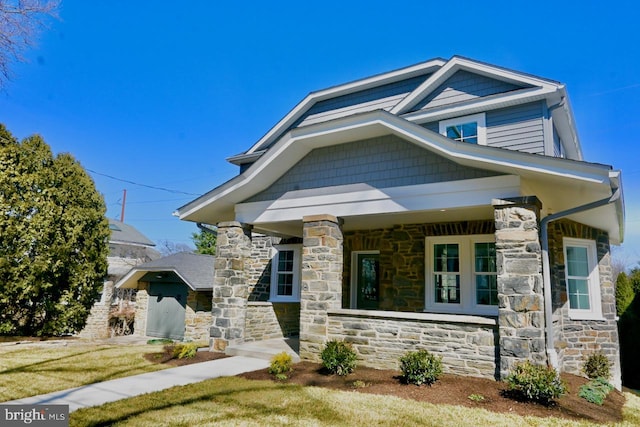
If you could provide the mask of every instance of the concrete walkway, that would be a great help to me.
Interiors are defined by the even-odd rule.
[[[270,361],[250,357],[236,356],[199,363],[142,374],[45,394],[1,403],[5,404],[50,405],[56,404],[69,405],[70,412],[82,408],[94,406],[147,393],[163,390],[175,386],[184,385],[224,376],[231,376],[246,372],[267,368]]]

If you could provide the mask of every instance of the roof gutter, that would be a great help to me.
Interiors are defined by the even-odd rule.
[[[620,188],[612,188],[613,193],[610,197],[566,210],[547,216],[541,220],[541,239],[542,253],[543,275],[543,281],[545,308],[546,344],[546,351],[549,363],[554,369],[558,369],[558,357],[553,342],[552,305],[550,268],[549,253],[548,224],[553,221],[566,217],[570,215],[600,207],[616,202],[621,196],[621,192]]]

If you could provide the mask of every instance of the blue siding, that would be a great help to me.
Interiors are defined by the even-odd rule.
[[[414,110],[427,109],[445,106],[481,97],[522,89],[525,86],[520,86],[465,71],[458,71],[432,92],[423,100],[414,107]]]
[[[544,137],[543,102],[537,102],[486,112],[487,145],[490,146],[544,155]],[[431,122],[420,125],[435,132],[439,132],[439,122]]]
[[[544,155],[544,133],[543,106],[542,102],[538,102],[492,111],[486,113],[487,138],[487,145],[490,146]]]
[[[338,110],[343,110],[347,109],[347,114],[339,114],[344,115],[356,113],[363,109],[368,111],[380,108],[390,109],[409,93],[415,89],[428,78],[430,74],[423,75],[365,90],[329,99],[315,103],[291,128],[297,127],[304,123],[311,116],[328,116],[327,120],[332,118],[331,112]]]
[[[447,159],[394,136],[385,136],[313,150],[267,189],[244,202],[275,200],[289,191],[310,189],[361,183],[365,183],[377,188],[383,188],[470,179],[500,175],[493,172],[461,166]]]

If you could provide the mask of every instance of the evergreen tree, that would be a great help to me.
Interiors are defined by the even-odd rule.
[[[96,190],[92,180],[78,162],[69,154],[53,155],[49,147],[39,135],[31,136],[19,142],[0,124],[0,271],[0,334],[48,336],[75,332],[82,328],[107,271],[107,261],[109,230],[104,200]]]
[[[209,229],[212,231],[206,231],[202,230],[197,233],[192,233],[191,237],[196,247],[195,253],[211,255],[215,255],[216,249],[216,245],[217,235],[215,229]]]
[[[628,308],[632,303],[635,296],[633,286],[629,277],[625,272],[621,272],[618,276],[616,282],[615,295],[616,301],[617,315],[620,316],[627,311]]]

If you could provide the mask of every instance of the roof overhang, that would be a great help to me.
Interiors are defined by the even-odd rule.
[[[377,111],[350,116],[289,131],[244,172],[224,184],[177,210],[180,219],[197,222],[214,223],[237,219],[236,205],[267,188],[313,149],[386,135],[393,135],[462,165],[489,170],[520,177],[522,195],[536,195],[546,204],[544,214],[548,211],[558,211],[611,195],[613,187],[619,186],[619,174],[614,173],[609,166],[531,154],[516,151],[456,142],[385,111]],[[624,211],[622,201],[611,208],[612,212],[605,212],[607,225],[603,225],[603,220],[586,213],[577,217],[585,223],[608,231],[615,242],[621,239]]]
[[[134,267],[124,276],[116,282],[115,287],[125,289],[139,289],[139,280],[143,278],[148,273],[155,273],[153,272],[162,273],[171,272],[178,276],[191,290],[196,291],[208,290],[203,288],[199,288],[195,286],[182,274],[174,267],[152,267],[142,268]]]

